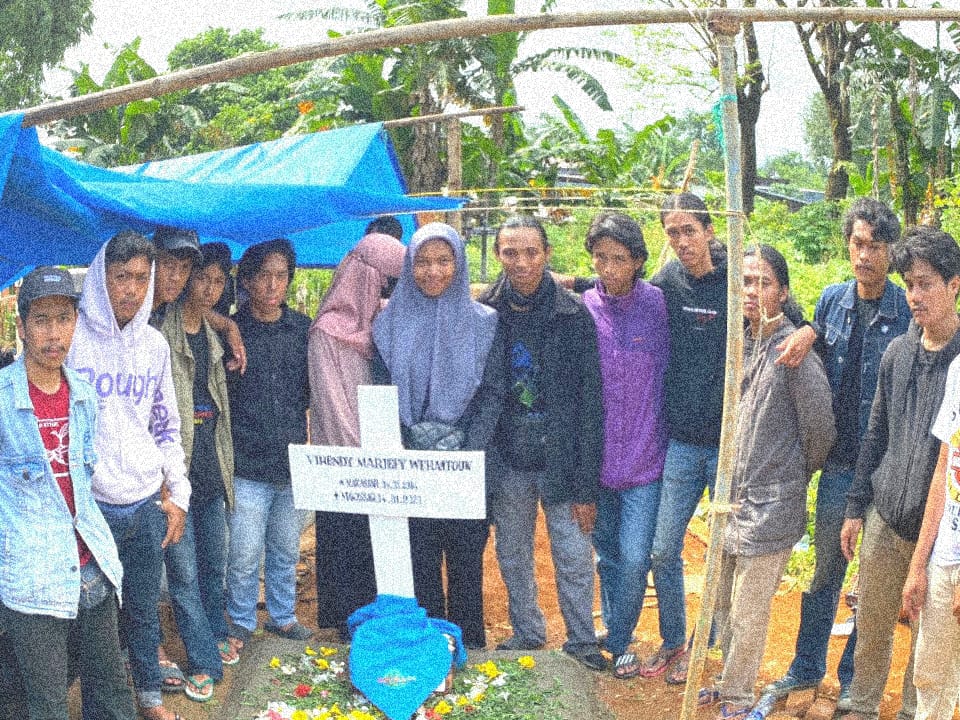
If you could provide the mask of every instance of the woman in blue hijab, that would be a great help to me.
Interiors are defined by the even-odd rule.
[[[497,312],[472,300],[463,241],[453,228],[441,223],[429,223],[416,232],[411,240],[397,286],[386,309],[375,320],[373,333],[376,352],[373,364],[373,382],[397,385],[403,442],[406,448],[425,450],[484,450],[493,436],[505,395],[507,382],[503,339],[497,331]],[[409,519],[415,595],[430,616],[448,619],[462,628],[464,644],[469,648],[485,647],[482,594],[483,554],[489,531],[487,520]],[[448,592],[445,598],[440,570],[445,558]]]

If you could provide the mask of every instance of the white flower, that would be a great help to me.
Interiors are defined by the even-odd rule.
[[[294,666],[283,664],[280,669],[283,674],[288,676],[296,673],[298,669]]]

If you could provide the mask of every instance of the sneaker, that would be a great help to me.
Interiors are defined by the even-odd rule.
[[[842,712],[848,712],[852,710],[852,701],[850,695],[850,689],[848,685],[840,688],[839,694],[837,699],[836,706],[837,711]]]
[[[815,681],[802,681],[792,675],[788,674],[764,687],[763,694],[770,694],[779,698],[784,697],[795,691],[815,688],[819,686],[819,680]]]
[[[530,651],[543,649],[544,644],[527,641],[522,640],[516,636],[512,636],[497,644],[495,649],[499,651]]]
[[[607,669],[608,663],[605,657],[597,651],[589,651],[581,654],[577,654],[570,651],[564,650],[565,654],[576,660],[589,669],[596,671],[603,671]]]
[[[280,627],[269,623],[265,627],[266,630],[286,639],[300,641],[304,641],[308,640],[314,636],[314,632],[307,628],[301,625],[297,620],[284,627]]]

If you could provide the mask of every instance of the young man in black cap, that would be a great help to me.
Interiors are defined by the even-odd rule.
[[[67,720],[68,665],[78,670],[85,703],[97,718],[132,720],[136,715],[120,652],[117,627],[117,606],[122,570],[112,534],[91,493],[93,441],[98,403],[94,389],[64,364],[77,321],[78,293],[67,271],[43,266],[26,275],[18,294],[17,328],[25,350],[16,362],[0,371],[0,453],[13,461],[0,463],[0,546],[5,548],[0,565],[0,626],[8,637],[22,681],[30,719]]]
[[[162,226],[154,232],[153,240],[156,250],[154,273],[154,292],[149,325],[159,329],[162,325],[168,308],[182,293],[194,267],[201,257],[199,238],[195,231]],[[246,356],[244,344],[236,323],[226,316],[210,311],[205,317],[210,326],[225,339],[233,355],[228,364],[229,369],[244,372],[246,365]]]

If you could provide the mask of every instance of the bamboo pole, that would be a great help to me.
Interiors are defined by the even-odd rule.
[[[460,119],[454,118],[447,121],[447,163],[448,167],[447,190],[450,194],[458,195],[462,187],[462,131]],[[462,214],[456,213],[450,217],[450,223],[462,237],[463,231]]]
[[[616,25],[701,23],[716,20],[735,22],[790,22],[803,23],[860,22],[960,21],[960,10],[938,8],[903,9],[844,7],[798,8],[668,8],[527,15],[501,15],[443,20],[359,33],[296,46],[243,55],[207,65],[180,71],[123,86],[30,108],[24,110],[23,126],[33,126],[97,111],[129,102],[234,79],[240,76],[327,57],[462,37],[472,37],[550,29]]]
[[[383,121],[383,126],[388,129],[432,122],[446,122],[452,119],[493,115],[525,111],[525,106],[514,105],[510,106],[499,106],[473,109],[448,113],[441,113]]]
[[[711,23],[710,29],[716,35],[718,43],[721,85],[722,121],[724,136],[724,159],[726,182],[728,267],[726,353],[722,423],[717,473],[711,508],[710,537],[706,560],[706,571],[700,609],[696,624],[680,720],[696,717],[698,691],[704,666],[718,583],[724,532],[730,510],[730,490],[735,450],[735,441],[743,355],[742,271],[744,222],[741,183],[741,149],[737,113],[735,36],[739,29],[738,23]]]

